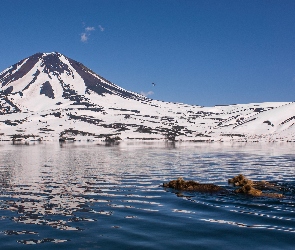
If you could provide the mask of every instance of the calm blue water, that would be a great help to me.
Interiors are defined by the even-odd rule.
[[[7,143],[0,143],[0,249],[161,249],[295,249],[295,156],[293,144],[183,144],[147,143],[111,146],[98,145],[94,143],[85,144],[77,143],[60,144],[56,143],[48,143],[25,145],[11,145]],[[232,189],[227,184],[227,179],[241,173],[254,180],[267,180],[283,186],[285,195],[284,199],[276,199],[261,197],[254,198],[241,195],[207,194],[185,192],[181,193],[163,188],[160,184],[181,176],[185,179],[214,183]]]

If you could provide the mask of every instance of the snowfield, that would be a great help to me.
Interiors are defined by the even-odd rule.
[[[222,142],[231,141],[254,142],[273,142],[277,141],[288,142],[295,141],[295,103],[277,102],[243,104],[209,107],[194,106],[185,104],[164,102],[150,99],[139,94],[128,91],[108,81],[90,70],[83,65],[59,53],[39,53],[23,60],[0,73],[0,141],[48,141],[101,140],[114,143],[119,140],[159,140],[209,142],[218,141]]]

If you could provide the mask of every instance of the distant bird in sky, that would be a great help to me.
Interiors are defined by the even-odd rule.
[[[154,86],[157,84],[153,83],[151,84]]]

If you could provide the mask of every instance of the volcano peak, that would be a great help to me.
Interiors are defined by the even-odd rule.
[[[177,140],[202,141],[210,142],[215,141],[295,141],[294,111],[295,103],[276,103],[244,104],[210,107],[204,107],[156,101],[124,89],[103,78],[82,64],[57,52],[37,53],[17,63],[0,73],[0,126],[0,140],[16,140],[20,138],[34,140],[51,140],[73,138],[81,138],[104,139],[111,142],[120,138],[131,139],[158,140],[163,139],[173,141]]]
[[[84,99],[86,94],[94,93],[99,95],[112,94],[120,96],[125,98],[142,99],[142,96],[123,89],[98,75],[81,63],[69,58],[58,52],[51,52],[49,53],[37,53],[27,58],[20,61],[4,71],[0,74],[1,92],[7,94],[20,95],[20,99],[36,98],[40,95],[53,99],[58,98],[73,100]],[[30,109],[30,104],[28,103],[26,109]]]

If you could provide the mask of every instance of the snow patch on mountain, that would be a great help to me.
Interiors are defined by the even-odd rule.
[[[295,103],[278,103],[272,102],[209,107],[196,106],[179,103],[172,103],[150,99],[144,96],[124,89],[110,82],[81,64],[57,52],[51,53],[38,53],[17,63],[0,73],[0,140],[26,141],[35,140],[102,140],[112,142],[120,139],[125,140],[158,140],[206,142],[221,141],[240,141],[244,142],[253,141],[295,141]]]

